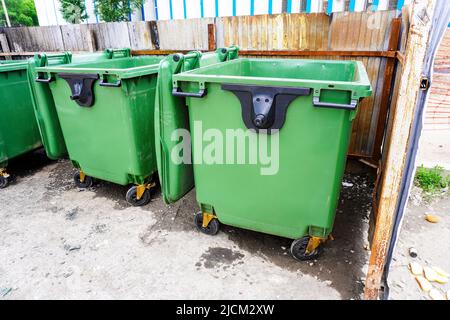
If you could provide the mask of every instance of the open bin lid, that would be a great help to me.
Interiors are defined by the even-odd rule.
[[[175,74],[231,60],[238,59],[238,47],[232,46],[232,47],[219,49],[214,52],[203,53],[197,52],[192,52],[186,55],[178,54],[168,56],[160,64],[155,105],[155,141],[158,170],[163,198],[166,203],[171,203],[177,201],[193,188],[194,181],[192,164],[176,164],[171,161],[171,152],[179,142],[177,141],[172,141],[172,135],[175,130],[180,129],[188,133],[189,127],[189,121],[185,98],[181,97],[176,97],[172,95],[173,88],[172,77]]]

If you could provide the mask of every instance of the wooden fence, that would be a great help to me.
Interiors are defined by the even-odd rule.
[[[365,65],[373,87],[373,95],[360,105],[357,118],[354,123],[349,154],[355,156],[379,159],[392,77],[392,71],[395,61],[399,30],[394,24],[397,14],[396,10],[371,12],[350,12],[335,13],[330,16],[323,13],[313,14],[287,14],[229,17],[162,21],[106,23],[58,26],[5,28],[0,29],[2,51],[0,55],[29,55],[37,51],[95,51],[110,48],[130,47],[137,54],[150,54],[152,50],[204,50],[235,44],[242,48],[241,56],[272,57],[292,58],[296,57],[320,59],[352,59],[362,61]]]

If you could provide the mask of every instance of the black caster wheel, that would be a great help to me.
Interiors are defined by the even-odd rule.
[[[301,261],[305,261],[317,259],[320,254],[321,254],[323,250],[321,245],[318,246],[313,252],[307,253],[306,251],[310,238],[310,236],[306,236],[299,239],[293,241],[291,246],[290,249],[291,255],[296,259]]]
[[[220,225],[218,220],[214,218],[210,222],[207,227],[203,227],[203,212],[199,212],[195,214],[194,219],[194,223],[197,229],[201,232],[208,235],[215,235],[218,233]]]
[[[150,190],[146,189],[139,200],[137,198],[137,186],[133,186],[127,191],[126,198],[127,202],[133,206],[143,206],[149,203],[151,199],[151,197]]]
[[[77,187],[83,189],[85,189],[91,187],[93,184],[93,178],[89,176],[85,175],[85,177],[83,183],[80,179],[80,174],[79,172],[74,175],[74,181]]]
[[[7,177],[1,176],[0,177],[0,189],[2,189],[7,187],[9,183],[9,179]]]

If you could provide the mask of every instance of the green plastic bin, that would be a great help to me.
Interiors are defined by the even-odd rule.
[[[81,171],[74,176],[75,183],[82,188],[90,187],[96,178],[122,185],[135,184],[127,191],[126,200],[136,207],[150,202],[150,188],[155,185],[151,178],[157,170],[154,146],[154,103],[159,63],[163,57],[133,57],[127,58],[59,66],[38,67],[35,71],[47,74],[46,78],[51,78],[50,87],[62,132],[69,156],[74,166]]]
[[[97,62],[114,59],[131,57],[131,50],[127,48],[125,49],[106,49],[105,51],[97,53],[79,54],[73,55],[69,52],[65,52],[60,54],[50,54],[40,53],[28,60],[28,75],[35,114],[37,120],[42,141],[48,157],[52,159],[58,159],[66,156],[67,150],[59,122],[52,95],[49,85],[53,78],[48,78],[48,75],[36,72],[36,68],[41,67],[66,65],[72,63],[80,63]]]
[[[13,60],[9,61],[3,61],[0,65],[0,115],[0,188],[7,187],[9,175],[6,171],[8,160],[36,149],[42,146],[38,128],[34,114],[32,105],[32,101],[27,80],[27,61],[21,60]]]
[[[175,163],[171,161],[171,152],[178,143],[178,140],[171,138],[175,130],[182,129],[189,130],[189,126],[188,111],[186,107],[186,99],[183,97],[177,97],[172,94],[173,88],[172,78],[174,74],[236,59],[238,56],[238,47],[232,46],[231,47],[218,49],[214,52],[201,53],[197,51],[185,55],[181,54],[169,55],[161,62],[159,72],[157,89],[157,93],[155,104],[155,140],[158,168],[158,172],[163,198],[166,203],[172,203],[177,201],[193,188],[194,184],[192,165],[188,163]]]
[[[346,159],[352,122],[355,117],[360,99],[371,95],[371,86],[363,63],[352,61],[282,60],[260,59],[239,59],[173,75],[174,92],[187,98],[191,131],[193,165],[197,199],[202,210],[195,217],[195,223],[203,233],[216,234],[220,223],[292,239],[291,254],[299,260],[315,259],[321,250],[321,243],[326,240],[332,230]],[[233,142],[234,134],[247,133],[241,141],[244,145]]]

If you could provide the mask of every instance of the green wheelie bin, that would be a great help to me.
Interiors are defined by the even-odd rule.
[[[49,84],[53,79],[52,77],[48,78],[46,74],[37,72],[36,68],[41,67],[66,65],[72,63],[79,63],[96,62],[114,59],[127,58],[131,56],[131,50],[127,48],[123,49],[107,49],[102,52],[95,53],[77,54],[73,55],[69,52],[65,52],[60,54],[52,54],[38,53],[32,58],[28,60],[28,76],[35,115],[37,120],[41,137],[47,156],[51,159],[58,159],[67,155],[67,150],[61,129],[56,110]]]
[[[133,57],[86,63],[75,63],[64,65],[41,67],[36,68],[37,72],[42,74],[43,78],[52,79],[49,85],[69,157],[73,164],[79,171],[74,177],[75,182],[79,188],[91,187],[94,177],[122,185],[134,184],[126,194],[127,201],[134,206],[142,206],[150,201],[150,190],[155,184],[151,178],[157,170],[154,146],[154,103],[159,64],[163,57],[155,56]]]
[[[194,184],[192,164],[185,162],[172,162],[171,153],[179,143],[178,137],[173,138],[173,134],[180,130],[184,130],[187,136],[189,136],[189,126],[188,111],[186,107],[186,99],[182,96],[174,96],[172,77],[175,74],[202,67],[236,59],[238,56],[238,47],[232,46],[231,47],[218,49],[214,52],[201,53],[197,51],[191,52],[185,55],[181,54],[168,55],[160,64],[155,105],[155,141],[157,160],[159,179],[163,198],[166,203],[172,203],[177,201],[193,188]]]
[[[34,114],[27,76],[27,61],[21,60],[3,61],[0,65],[0,114],[0,188],[7,187],[10,175],[5,171],[9,160],[23,154],[34,150],[42,146],[37,123]]]
[[[188,106],[192,147],[192,157],[196,194],[201,210],[195,217],[195,223],[199,230],[207,234],[216,234],[220,223],[293,239],[290,251],[295,258],[301,260],[315,259],[321,251],[321,245],[329,236],[332,230],[346,159],[352,122],[355,117],[360,99],[371,95],[372,90],[365,68],[361,62],[351,61],[332,61],[280,59],[238,59],[173,75],[174,95],[185,95]]]

